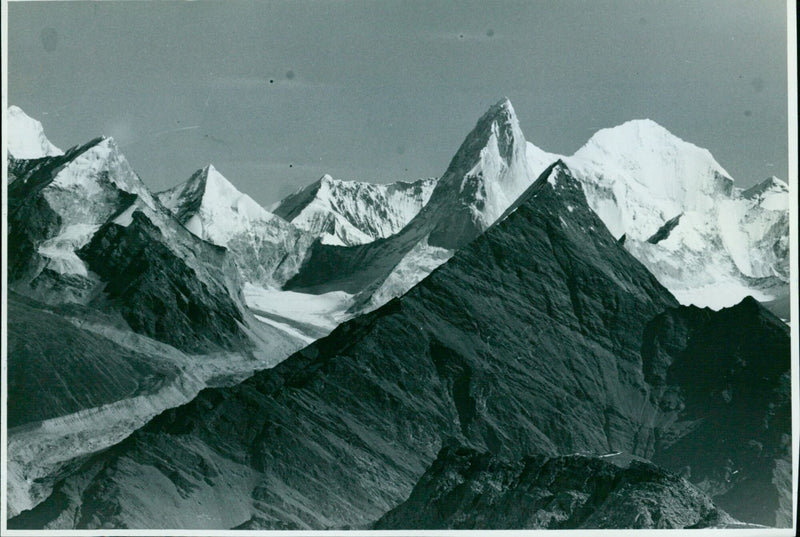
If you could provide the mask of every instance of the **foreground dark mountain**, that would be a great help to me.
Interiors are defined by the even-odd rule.
[[[190,404],[166,412],[117,446],[88,460],[76,474],[61,481],[48,501],[10,521],[13,527],[194,527],[294,528],[365,527],[405,500],[447,439],[512,460],[529,455],[619,451],[639,456],[665,458],[697,429],[684,426],[692,416],[703,416],[703,428],[729,418],[726,409],[706,409],[692,394],[701,389],[699,375],[681,376],[676,369],[693,339],[667,333],[657,348],[670,351],[643,352],[643,335],[655,316],[677,305],[669,293],[609,234],[595,214],[588,209],[581,186],[561,163],[547,170],[502,220],[403,297],[346,324],[269,371],[262,372],[234,388],[205,390]],[[780,407],[783,386],[772,370],[789,370],[788,337],[785,326],[758,306],[747,303],[735,317],[744,324],[756,320],[753,330],[775,351],[767,372],[763,361],[752,362],[751,381],[759,386],[749,419],[758,420],[762,409]],[[766,444],[762,429],[731,429],[719,452],[737,461],[739,445],[751,439]],[[747,482],[770,463],[767,455],[762,464],[741,468],[742,479],[730,489],[747,490]],[[682,452],[680,466],[702,467],[707,456],[701,449]],[[763,511],[775,513],[779,506],[765,497]],[[716,353],[697,355],[697,367]],[[779,419],[771,428],[790,432]]]
[[[789,526],[792,519],[791,476],[791,419],[790,336],[789,327],[751,298],[747,298],[738,305],[718,312],[690,307],[669,310],[655,318],[645,330],[642,354],[645,378],[661,391],[661,409],[679,405],[682,410],[675,421],[664,424],[659,435],[659,443],[653,457],[654,462],[682,473],[713,497],[717,504],[741,520],[771,526]]]
[[[457,449],[447,447],[443,450],[415,487],[408,500],[386,514],[375,524],[374,529],[531,529],[618,528],[651,529],[719,527],[734,523],[733,519],[715,506],[707,496],[683,479],[654,465],[634,460],[617,463],[614,456],[601,458],[573,455],[556,457],[534,456],[511,462],[465,448]]]

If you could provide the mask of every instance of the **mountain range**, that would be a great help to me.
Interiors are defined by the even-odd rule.
[[[440,178],[378,185],[322,178],[278,203],[271,213],[208,165],[168,191],[152,194],[110,138],[100,138],[62,152],[47,141],[40,124],[12,106],[15,142],[9,144],[8,228],[9,336],[9,528],[242,528],[246,529],[588,527],[718,527],[745,524],[785,526],[791,523],[791,393],[787,299],[789,292],[789,187],[776,177],[741,190],[707,151],[681,140],[647,119],[599,131],[572,157],[547,153],[525,140],[511,102],[504,98],[482,115]]]

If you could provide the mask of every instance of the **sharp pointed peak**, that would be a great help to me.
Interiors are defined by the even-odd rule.
[[[742,196],[749,199],[759,196],[769,191],[774,192],[782,192],[789,193],[789,187],[787,183],[775,176],[771,176],[763,181],[752,186],[742,192]]]
[[[202,188],[205,196],[210,194],[230,196],[235,195],[241,195],[241,193],[226,177],[215,168],[213,164],[210,163],[205,166],[193,174],[189,181],[191,183],[195,183],[197,188]]]
[[[518,123],[517,117],[511,102],[507,97],[503,97],[487,110],[479,121],[479,123],[486,121],[497,121]]]

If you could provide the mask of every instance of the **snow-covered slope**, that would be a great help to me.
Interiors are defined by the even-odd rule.
[[[625,233],[628,239],[646,240],[668,220],[683,212],[692,211],[702,212],[715,209],[719,200],[730,197],[733,190],[733,180],[708,151],[677,138],[655,122],[648,120],[633,120],[613,128],[600,130],[566,162],[583,177],[583,183],[593,209],[599,214],[613,235],[618,237]]]
[[[40,122],[30,117],[20,108],[12,105],[7,109],[5,139],[6,137],[8,151],[15,159],[34,159],[49,156],[60,155],[64,152],[51,143],[46,137],[42,126]]]
[[[683,303],[720,308],[738,303],[744,296],[751,295],[760,300],[770,300],[788,293],[788,187],[775,177],[747,191],[735,188],[733,180],[708,151],[682,140],[651,120],[633,120],[613,128],[601,130],[571,157],[565,159],[582,182],[590,205],[616,238],[624,235],[626,248],[648,267]]]
[[[317,181],[282,200],[274,210],[276,214],[317,236],[326,244],[343,245],[365,244],[379,238],[385,238],[398,232],[414,217],[427,202],[436,184],[436,179],[424,179],[413,182],[397,182],[389,184],[376,184],[361,182],[336,180],[327,174]]]
[[[269,212],[247,195],[240,192],[222,175],[211,164],[194,173],[189,180],[169,190],[158,194],[159,199],[187,229],[197,236],[214,244],[225,247],[231,252],[244,280],[264,286],[277,286],[294,274],[306,250],[313,240],[313,236]]]

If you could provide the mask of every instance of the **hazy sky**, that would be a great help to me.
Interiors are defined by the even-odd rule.
[[[267,205],[326,172],[338,178],[383,182],[441,175],[462,140],[486,108],[504,96],[511,98],[527,139],[545,150],[571,155],[597,130],[637,118],[651,118],[682,138],[709,149],[742,187],[772,175],[787,178],[786,3],[774,0],[612,1],[447,1],[293,2],[16,2],[9,4],[8,71],[9,101],[43,122],[49,138],[63,150],[102,134],[114,136],[143,180],[156,191],[178,183],[209,162],[256,200]]]

